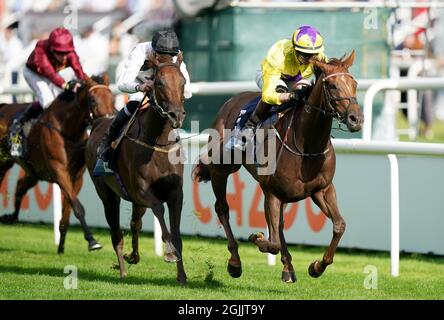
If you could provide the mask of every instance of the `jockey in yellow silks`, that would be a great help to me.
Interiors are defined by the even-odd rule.
[[[327,62],[327,58],[324,54],[324,43],[323,38],[319,32],[314,28],[310,26],[301,26],[294,32],[291,40],[286,39],[277,41],[270,49],[266,57],[263,61],[257,76],[257,83],[262,92],[262,97],[242,132],[242,135],[248,138],[243,142],[239,140],[233,147],[244,150],[246,142],[254,135],[253,131],[257,124],[265,119],[269,110],[272,105],[279,105],[291,101],[298,101],[304,99],[299,92],[291,92],[287,86],[290,82],[294,83],[308,84],[307,79],[311,78],[314,74],[314,69],[310,62],[310,58],[316,56],[319,60]]]

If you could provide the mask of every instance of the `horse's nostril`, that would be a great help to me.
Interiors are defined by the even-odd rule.
[[[174,119],[177,119],[177,114],[173,112],[169,112],[170,117]]]
[[[357,119],[356,116],[352,115],[349,115],[348,120],[349,118],[349,122],[353,124],[357,123]]]

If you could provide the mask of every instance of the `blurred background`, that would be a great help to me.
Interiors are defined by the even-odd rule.
[[[340,57],[354,49],[357,53],[357,60],[351,71],[357,79],[368,79],[359,90],[359,99],[362,104],[368,87],[378,79],[391,79],[425,77],[443,77],[444,66],[444,3],[436,1],[317,1],[277,0],[271,1],[159,0],[0,0],[0,103],[33,99],[28,95],[10,95],[11,88],[26,86],[20,71],[38,40],[46,37],[53,28],[67,24],[76,37],[75,44],[85,70],[90,75],[108,72],[114,83],[124,59],[139,41],[150,41],[154,31],[173,27],[179,35],[192,82],[210,82],[229,81],[250,82],[249,88],[270,46],[279,39],[290,38],[293,31],[300,25],[309,24],[318,28],[325,38],[327,56]],[[444,142],[444,90],[434,90],[384,91],[376,95],[372,102],[372,129],[371,138],[379,140],[402,140]],[[199,119],[201,130],[210,126],[215,112],[230,95],[199,94],[187,102],[188,117],[185,129],[190,130],[190,121]],[[362,133],[354,135],[337,130],[334,135],[338,137],[361,137]],[[115,106],[119,109],[125,104],[125,96],[118,95]]]

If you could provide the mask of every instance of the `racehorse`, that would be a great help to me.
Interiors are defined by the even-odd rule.
[[[93,171],[97,157],[98,146],[110,124],[109,120],[96,121],[86,148],[86,162],[97,192],[103,203],[107,221],[109,225],[112,241],[117,257],[121,278],[125,278],[127,274],[124,263],[124,259],[131,264],[139,263],[138,239],[142,224],[142,218],[147,208],[151,208],[160,223],[162,230],[162,238],[165,243],[165,262],[177,262],[177,280],[182,283],[186,283],[186,277],[181,256],[182,252],[182,241],[180,235],[180,224],[183,199],[183,163],[168,160],[170,156],[180,156],[181,148],[178,136],[170,142],[169,135],[176,134],[175,129],[180,128],[185,118],[184,101],[184,91],[185,79],[180,70],[183,55],[179,54],[177,61],[174,64],[169,56],[160,55],[149,60],[155,71],[153,90],[150,95],[150,105],[146,108],[139,109],[130,121],[113,156],[118,175],[105,177],[93,177]],[[120,208],[119,210],[120,197],[132,202],[132,212],[131,227],[133,252],[128,255],[123,256],[123,248],[124,242],[119,222]],[[164,217],[164,202],[168,205],[171,234],[167,228]]]
[[[61,236],[58,248],[58,254],[64,253],[65,240],[69,225],[69,220],[72,208],[76,217],[80,221],[89,250],[96,250],[102,247],[94,238],[85,220],[85,210],[77,196],[81,189],[85,170],[85,160],[84,153],[86,142],[88,138],[87,127],[93,121],[103,117],[110,117],[114,114],[113,96],[109,87],[109,79],[106,74],[103,78],[95,77],[100,83],[88,78],[76,94],[64,92],[58,96],[49,108],[45,110],[30,130],[26,143],[27,155],[24,159],[11,157],[8,139],[9,128],[18,112],[23,112],[27,105],[23,104],[0,105],[0,184],[9,169],[16,163],[23,167],[25,171],[25,176],[19,179],[15,193],[15,210],[13,214],[1,216],[1,222],[10,224],[17,222],[22,200],[28,190],[35,186],[40,180],[56,183],[60,186],[63,196],[63,209],[59,227]]]
[[[286,205],[310,197],[333,223],[333,238],[321,261],[317,260],[309,266],[309,274],[313,277],[319,277],[333,261],[333,257],[340,239],[345,230],[345,222],[338,209],[335,187],[332,182],[335,171],[336,157],[330,138],[333,117],[346,125],[349,131],[356,132],[362,128],[364,117],[356,99],[356,91],[357,83],[347,69],[352,66],[355,56],[354,50],[349,56],[338,59],[331,59],[327,64],[313,58],[311,62],[315,69],[316,81],[308,98],[303,104],[287,111],[275,125],[275,129],[281,138],[276,140],[276,169],[273,174],[259,175],[257,164],[246,163],[244,155],[241,164],[219,164],[209,161],[211,154],[203,154],[193,171],[193,178],[198,181],[210,181],[216,198],[215,209],[227,236],[228,246],[231,256],[228,262],[227,270],[232,277],[241,277],[242,270],[238,247],[229,223],[229,208],[226,198],[227,179],[229,175],[239,170],[242,165],[258,181],[265,196],[265,216],[270,233],[268,241],[262,233],[253,234],[249,239],[257,245],[260,251],[275,254],[281,251],[283,267],[282,280],[286,282],[296,282],[296,277],[284,236],[283,230],[284,226],[283,215]],[[223,137],[223,129],[231,129],[242,107],[261,94],[248,92],[234,96],[223,105],[216,118],[213,128]],[[222,140],[219,148],[224,148]]]

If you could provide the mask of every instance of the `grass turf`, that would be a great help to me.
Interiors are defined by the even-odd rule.
[[[243,265],[243,276],[232,280],[226,271],[226,261],[229,256],[225,240],[184,237],[184,262],[189,284],[183,286],[176,283],[176,264],[167,264],[153,253],[153,239],[151,235],[143,234],[140,241],[141,261],[138,265],[129,266],[128,277],[122,281],[112,266],[116,260],[107,230],[94,230],[94,234],[105,247],[97,252],[87,252],[87,244],[79,228],[71,228],[68,234],[64,255],[58,256],[53,241],[52,226],[26,225],[0,226],[0,299],[194,299],[253,299],[257,300],[280,299],[284,300],[305,299],[444,299],[444,258],[419,255],[402,255],[400,265],[400,278],[390,277],[390,261],[388,253],[340,251],[335,257],[335,262],[320,279],[311,279],[307,272],[307,267],[314,260],[322,257],[324,249],[295,246],[290,247],[298,279],[296,284],[287,284],[280,282],[281,264],[271,267],[266,264],[266,256],[250,243],[240,243],[239,250]],[[78,268],[78,289],[66,290],[64,286],[64,267],[71,264]],[[376,266],[378,273],[377,289],[365,289],[364,282],[367,275],[363,269],[368,265]],[[126,253],[130,247],[130,235],[126,233]]]

